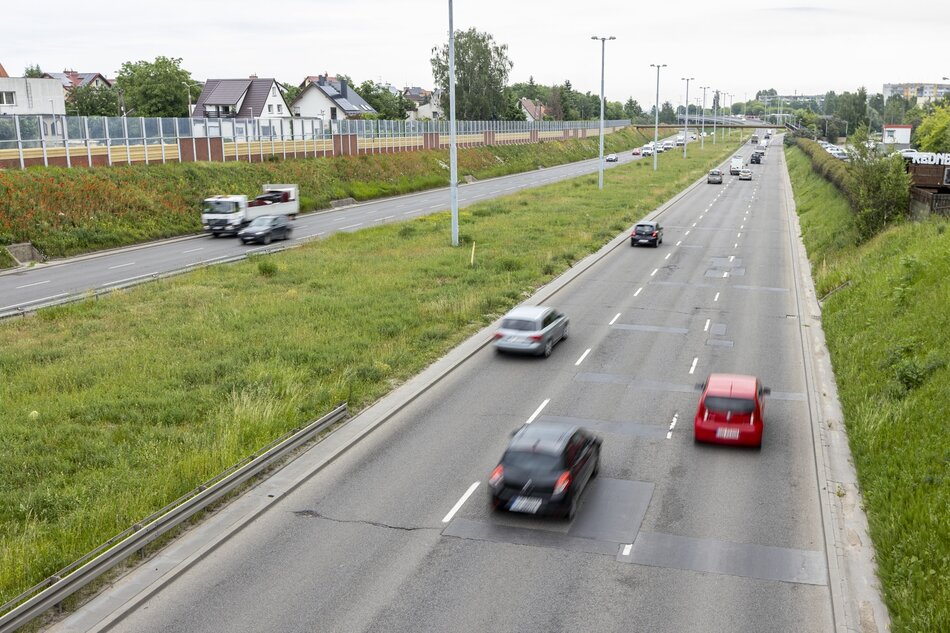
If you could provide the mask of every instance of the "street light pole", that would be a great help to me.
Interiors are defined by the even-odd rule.
[[[450,120],[450,190],[452,246],[459,246],[458,190],[457,175],[456,119],[455,98],[455,47],[453,17],[453,5],[452,0],[448,0],[449,18],[449,82]]]
[[[656,91],[655,112],[655,129],[653,155],[653,163],[654,171],[657,171],[657,155],[656,146],[658,142],[658,130],[659,108],[659,88],[660,68],[668,66],[665,64],[651,64],[651,67],[655,67],[657,71]]]
[[[703,91],[702,107],[701,116],[702,123],[701,142],[701,151],[704,147],[705,129],[705,113],[706,95],[706,91],[710,86],[702,86],[700,87]]]
[[[688,124],[689,118],[688,114],[689,104],[689,81],[696,79],[692,77],[686,79],[685,77],[680,79],[686,81],[685,110],[683,148],[683,158],[687,158],[688,132]]]
[[[186,87],[186,90],[188,102],[188,109],[187,116],[189,119],[192,115],[192,104],[190,90],[190,85],[185,81],[180,82]]]
[[[600,117],[599,140],[599,189],[603,190],[604,182],[604,86],[605,50],[605,41],[617,39],[613,36],[601,37],[595,35],[590,38],[593,40],[600,40],[602,47],[601,81],[600,100]]]

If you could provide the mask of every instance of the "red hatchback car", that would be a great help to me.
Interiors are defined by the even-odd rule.
[[[770,388],[762,386],[758,379],[753,376],[729,374],[711,374],[703,384],[698,386],[702,391],[694,421],[694,441],[724,444],[732,444],[761,447],[764,426],[762,413],[763,409],[763,397],[771,393]]]

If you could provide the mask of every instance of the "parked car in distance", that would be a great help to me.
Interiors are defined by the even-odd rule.
[[[899,151],[900,155],[904,158],[914,158],[912,157],[919,153],[917,149],[911,148],[906,148]]]
[[[723,184],[723,172],[718,169],[714,169],[709,171],[707,178],[707,184]]]
[[[739,171],[738,180],[746,180],[751,181],[753,174],[751,169],[745,168]]]
[[[771,389],[763,386],[756,377],[747,375],[727,374],[711,374],[703,384],[696,386],[702,391],[694,419],[694,441],[699,442],[745,445],[761,447],[764,428],[763,415],[763,398],[771,393]]]
[[[750,158],[750,164],[761,164],[762,154],[760,153],[753,153],[753,154]]]
[[[618,162],[618,156],[615,154],[607,154],[605,158],[605,162]]]
[[[552,307],[540,306],[522,306],[512,309],[502,320],[501,326],[494,336],[494,344],[497,352],[508,352],[548,356],[552,353],[554,346],[561,341],[567,339],[569,334],[569,320],[567,316]]]
[[[289,239],[293,230],[286,215],[267,215],[257,217],[247,226],[238,232],[239,239],[245,244],[252,242],[259,242],[266,245],[271,243],[272,240],[279,239]]]
[[[583,428],[565,423],[540,420],[523,426],[514,433],[498,464],[490,473],[488,484],[492,509],[531,514],[550,514],[572,519],[575,515],[580,497],[590,481],[599,471],[602,440]]]
[[[663,230],[660,224],[654,221],[640,222],[635,226],[631,234],[631,246],[634,247],[640,245],[651,245],[655,247],[662,243],[663,234]]]

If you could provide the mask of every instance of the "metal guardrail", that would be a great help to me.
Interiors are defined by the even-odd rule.
[[[343,403],[327,414],[303,428],[288,433],[224,472],[114,537],[70,565],[1,607],[0,633],[11,633],[61,602],[134,553],[232,491],[298,447],[320,431],[348,415],[347,403]]]

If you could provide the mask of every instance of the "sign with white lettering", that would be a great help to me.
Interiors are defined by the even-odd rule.
[[[911,156],[911,161],[913,164],[932,165],[941,165],[950,166],[950,153],[917,153]]]

